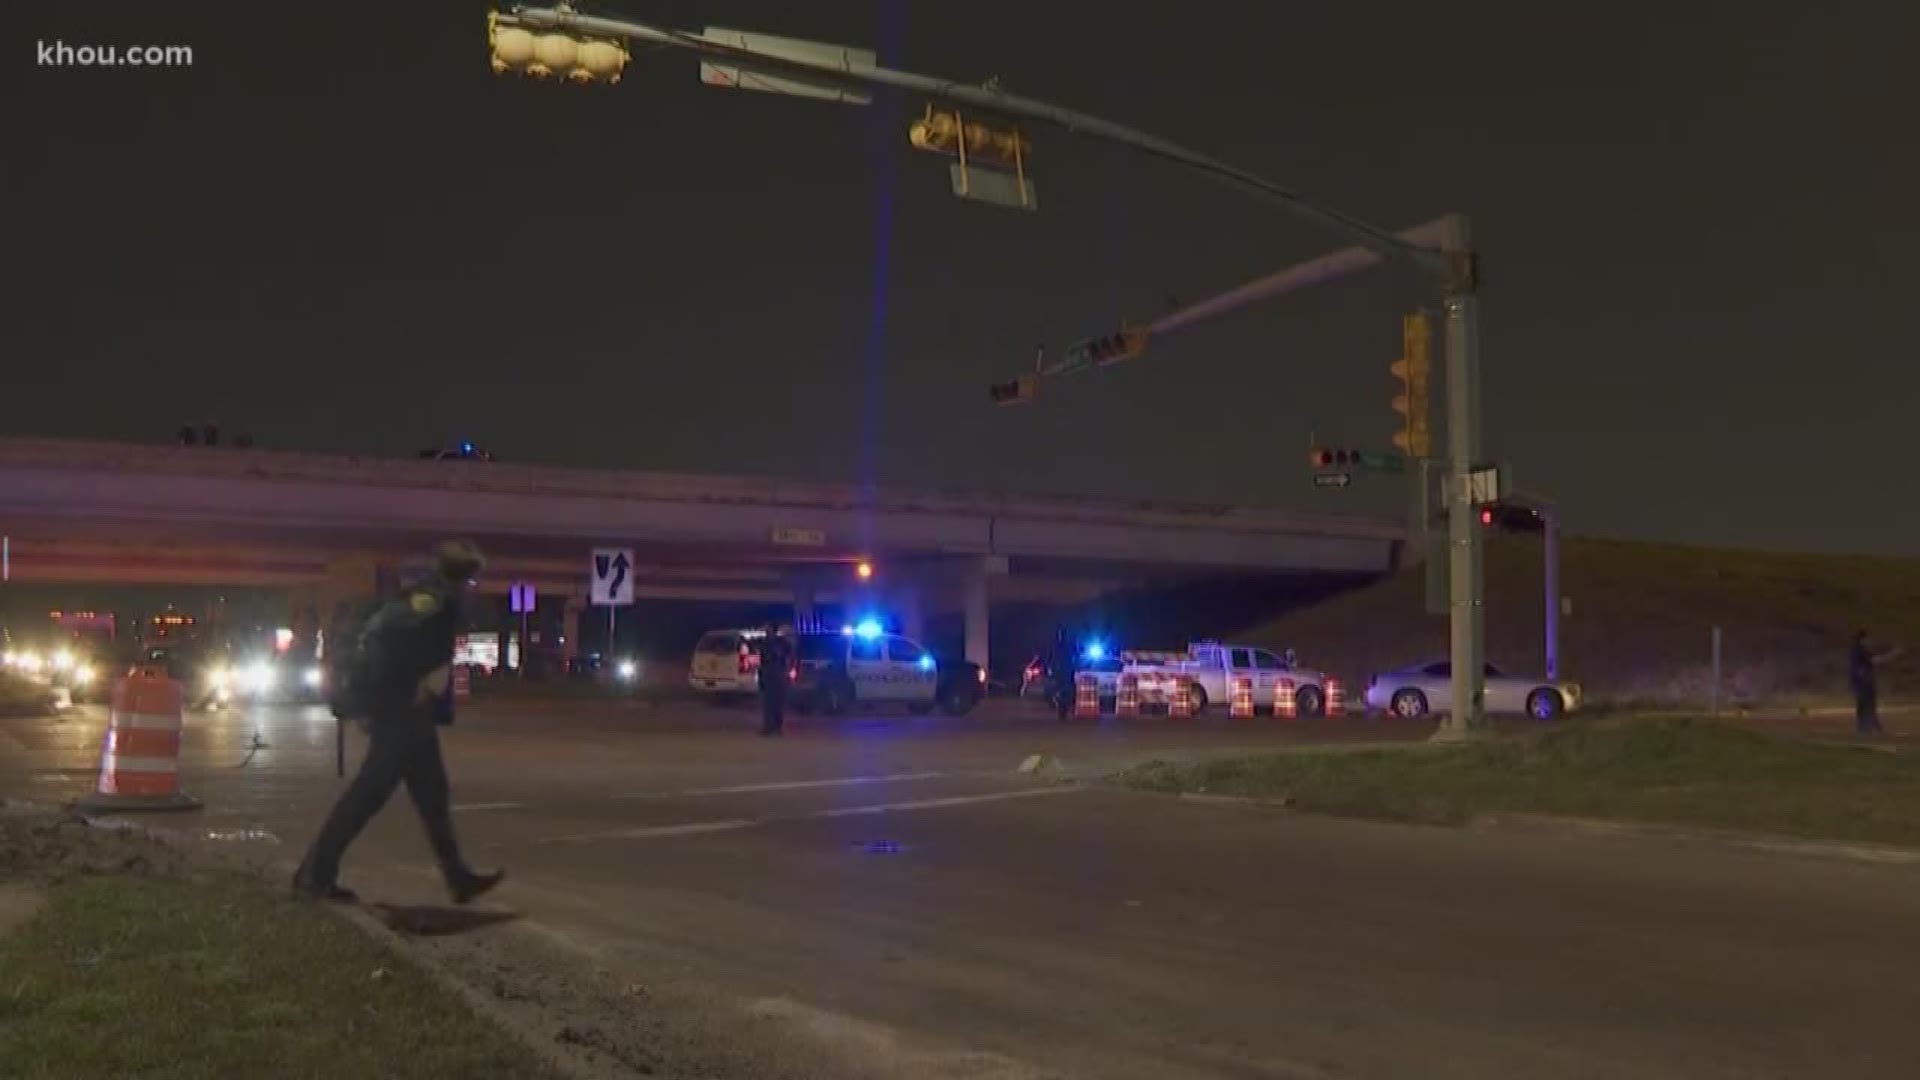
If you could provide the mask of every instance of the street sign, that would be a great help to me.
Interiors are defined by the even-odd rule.
[[[826,534],[822,530],[787,527],[773,529],[771,533],[771,542],[776,545],[787,546],[822,547],[826,545]]]
[[[816,77],[754,63],[750,60],[702,60],[700,68],[700,81],[709,86],[792,95],[839,103],[869,105],[872,101],[871,93],[824,77]],[[877,66],[877,56],[873,51],[744,31],[709,27],[697,36],[703,40],[741,50],[847,71],[860,70],[870,71]]]
[[[536,594],[534,586],[529,583],[517,582],[510,585],[510,613],[517,614],[533,613],[536,609]]]
[[[634,565],[633,549],[595,548],[591,568],[591,603],[596,606],[630,606],[633,602],[634,591],[631,573]]]
[[[1352,482],[1352,475],[1348,473],[1321,473],[1314,476],[1314,486],[1321,488],[1345,488]]]
[[[1022,176],[992,168],[954,162],[949,166],[953,193],[957,196],[995,205],[1032,211],[1037,210],[1037,192],[1032,181]]]
[[[1499,502],[1506,497],[1508,486],[1505,467],[1498,465],[1476,467],[1467,477],[1468,491],[1468,501],[1476,507]]]

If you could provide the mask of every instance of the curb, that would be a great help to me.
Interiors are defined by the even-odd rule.
[[[1646,823],[1534,814],[1506,814],[1479,816],[1468,823],[1469,828],[1492,829],[1514,827],[1547,828],[1590,835],[1710,842],[1725,846],[1769,853],[1848,861],[1877,865],[1920,866],[1920,849],[1870,843],[1814,840],[1697,829]]]

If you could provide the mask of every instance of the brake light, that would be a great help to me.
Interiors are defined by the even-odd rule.
[[[757,672],[759,664],[759,655],[742,651],[739,657],[738,671],[742,674],[751,674]]]

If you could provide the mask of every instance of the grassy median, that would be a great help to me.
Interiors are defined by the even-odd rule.
[[[1340,815],[1434,823],[1463,823],[1483,814],[1522,812],[1678,824],[1805,837],[1920,845],[1920,756],[1875,752],[1872,748],[1812,744],[1701,721],[1643,720],[1611,724],[1575,724],[1541,734],[1456,747],[1425,746],[1370,751],[1266,754],[1189,764],[1153,763],[1131,770],[1121,780],[1137,788],[1284,800],[1300,810]]]
[[[552,1076],[546,1065],[394,952],[329,912],[284,898],[254,880],[233,873],[81,876],[53,884],[38,915],[0,939],[0,1074],[10,1077],[398,1077],[479,1080]]]

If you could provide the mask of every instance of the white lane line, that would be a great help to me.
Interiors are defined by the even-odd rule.
[[[892,803],[830,809],[805,815],[810,818],[833,818],[894,812],[905,812],[1068,793],[1079,790],[1075,787],[1053,786],[1001,792],[943,797]]]
[[[621,800],[725,795],[863,785],[931,780],[946,777],[947,773],[936,771],[794,781],[772,782],[664,792],[617,794],[610,797]]]
[[[490,803],[480,803],[458,804],[451,807],[452,811],[457,812],[497,811],[522,809],[524,804],[512,802],[494,802]]]
[[[616,839],[645,839],[739,830],[781,823],[934,809],[1026,798],[1073,793],[1084,789],[1077,786],[1056,786],[827,809],[799,815],[756,819],[731,819],[593,832],[541,839],[539,844],[572,843]]]
[[[611,839],[643,839],[717,832],[754,827],[766,822],[747,819],[724,820],[659,826],[652,826],[578,834],[543,839],[537,842],[542,844],[571,843]]]

